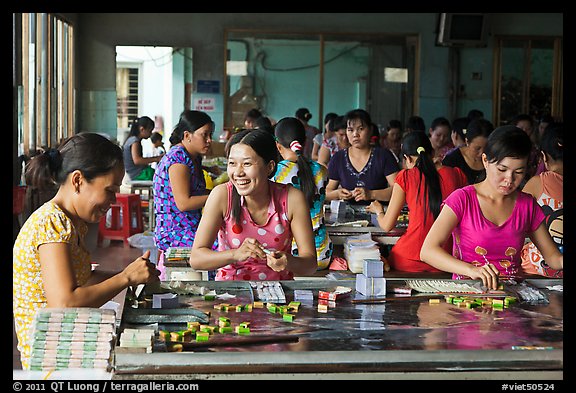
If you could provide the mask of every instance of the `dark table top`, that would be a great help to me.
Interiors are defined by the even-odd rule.
[[[236,372],[250,366],[251,372],[258,372],[258,367],[254,368],[254,362],[267,362],[278,368],[286,367],[296,371],[303,361],[309,371],[336,371],[346,360],[351,368],[360,367],[376,370],[437,370],[444,367],[487,368],[515,367],[523,370],[538,369],[562,369],[563,331],[563,293],[547,289],[546,286],[562,284],[562,280],[527,280],[548,296],[547,304],[532,304],[520,301],[500,311],[492,308],[461,308],[441,300],[440,304],[430,304],[427,297],[420,294],[408,300],[396,300],[373,304],[357,304],[352,301],[363,297],[353,290],[351,296],[330,304],[326,314],[318,310],[318,290],[333,290],[337,285],[354,288],[355,280],[351,277],[343,280],[299,280],[282,282],[288,302],[292,300],[295,289],[311,289],[315,297],[311,303],[302,303],[292,322],[285,322],[280,314],[273,314],[265,308],[255,309],[251,312],[220,311],[213,308],[214,304],[227,303],[234,305],[251,303],[254,298],[248,282],[217,282],[199,281],[193,283],[215,289],[218,294],[225,293],[236,295],[234,299],[207,301],[198,295],[180,296],[181,308],[172,310],[126,309],[122,318],[124,327],[132,327],[159,321],[159,328],[173,331],[186,328],[186,321],[209,314],[208,324],[216,326],[219,316],[229,317],[233,327],[241,322],[250,322],[250,339],[277,337],[279,342],[271,341],[246,345],[237,334],[217,334],[209,338],[214,345],[204,344],[194,347],[194,343],[187,349],[191,352],[174,353],[166,352],[166,347],[159,342],[153,354],[138,355],[122,354],[116,356],[119,373],[162,368],[163,363],[172,372],[177,368],[183,373],[181,364],[170,362],[171,356],[203,356],[203,361],[212,365],[211,371],[195,363],[186,362],[185,372],[231,372],[230,365],[234,364]],[[404,278],[388,276],[387,280],[388,296],[394,296],[391,292],[392,288],[406,284]],[[539,350],[516,350],[512,347],[540,347]],[[227,356],[240,351],[244,355],[238,358]],[[414,353],[420,354],[414,360],[406,361]]]

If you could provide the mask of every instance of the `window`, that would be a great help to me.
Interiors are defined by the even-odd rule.
[[[18,73],[22,77],[18,82],[18,132],[19,154],[31,155],[39,148],[55,147],[64,139],[74,134],[75,126],[74,73],[73,50],[74,46],[73,27],[68,23],[53,15],[45,13],[21,13],[20,17],[21,37],[21,54]]]
[[[139,76],[138,68],[124,68],[118,67],[116,71],[117,108],[117,125],[119,129],[128,129],[132,121],[139,116],[138,98],[139,98]]]
[[[512,118],[519,114],[528,114],[537,119],[546,114],[559,118],[563,118],[563,62],[562,39],[557,37],[497,37],[495,64],[496,68],[495,81],[496,85],[494,98],[496,125],[508,124]]]

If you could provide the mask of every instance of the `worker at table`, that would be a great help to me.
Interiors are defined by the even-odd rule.
[[[372,121],[369,113],[361,109],[355,109],[346,114],[347,127],[346,132],[350,145],[349,147],[334,154],[328,165],[328,174],[329,180],[326,190],[326,200],[346,200],[352,203],[368,205],[372,200],[389,201],[392,193],[392,186],[399,170],[399,166],[393,155],[389,150],[370,145],[370,139],[372,135],[371,125]]]

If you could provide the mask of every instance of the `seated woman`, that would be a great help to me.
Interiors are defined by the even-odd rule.
[[[185,110],[181,115],[179,120],[170,137],[171,148],[159,163],[153,180],[154,190],[154,201],[156,224],[154,232],[155,242],[161,253],[158,268],[162,272],[161,279],[165,279],[164,258],[164,252],[170,247],[191,247],[194,241],[204,205],[208,197],[209,191],[206,186],[205,176],[202,167],[202,157],[210,148],[214,126],[212,119],[204,112],[192,110]]]
[[[522,192],[519,188],[528,168],[528,160],[532,147],[532,143],[528,135],[522,130],[514,126],[502,126],[493,131],[489,137],[482,159],[486,172],[486,177],[482,182],[464,187],[455,191],[445,200],[444,205],[438,217],[432,226],[421,248],[420,257],[425,262],[440,270],[453,273],[453,279],[469,278],[482,280],[484,286],[491,289],[497,289],[499,276],[515,276],[519,273],[521,262],[521,251],[527,235],[541,252],[548,265],[555,269],[563,269],[563,257],[551,237],[546,226],[544,213],[532,195]],[[453,238],[452,254],[448,253],[443,247],[451,234]]]
[[[470,122],[464,135],[465,139],[465,145],[455,149],[444,157],[442,163],[444,166],[457,167],[463,171],[467,178],[468,184],[474,184],[483,180],[485,176],[485,170],[482,161],[482,154],[487,143],[488,137],[495,127],[487,119],[478,119]]]
[[[261,130],[244,130],[232,136],[226,147],[228,163],[227,171],[230,181],[215,187],[208,197],[188,262],[192,268],[202,270],[218,269],[216,280],[290,280],[296,275],[312,275],[317,269],[316,251],[310,215],[304,193],[290,185],[276,183],[269,180],[275,174],[278,151],[273,135]],[[298,257],[291,254],[292,238],[298,247]],[[218,251],[211,250],[216,237],[218,241]]]
[[[148,181],[152,180],[154,173],[154,169],[148,164],[159,162],[163,154],[152,157],[143,157],[141,140],[150,138],[155,125],[154,121],[145,115],[133,121],[128,137],[124,143],[123,148],[123,153],[125,169],[127,174],[132,181],[137,180],[144,180]]]
[[[329,182],[326,188],[326,200],[347,200],[353,203],[368,204],[372,200],[389,201],[392,190],[392,185],[399,170],[397,161],[389,150],[370,145],[372,134],[370,114],[362,109],[351,110],[346,115],[347,129],[346,133],[350,144],[348,148],[337,152],[331,159],[328,166]]]
[[[318,270],[328,268],[332,254],[333,246],[327,232],[324,220],[324,212],[325,188],[327,181],[327,169],[315,161],[306,159],[302,151],[306,136],[304,127],[298,119],[292,117],[288,117],[280,120],[275,127],[276,143],[279,153],[283,159],[278,164],[273,180],[279,183],[290,184],[304,192],[308,205],[313,226],[318,266]],[[294,255],[299,254],[295,243],[292,249]]]
[[[349,147],[349,143],[346,134],[346,128],[347,128],[345,116],[338,116],[329,120],[327,126],[326,137],[323,141],[318,151],[318,157],[317,162],[326,167],[327,167],[330,160],[337,151],[343,150]]]
[[[89,224],[97,224],[105,215],[111,204],[115,203],[124,174],[123,156],[121,148],[103,136],[95,133],[83,132],[66,139],[57,149],[51,149],[31,159],[26,174],[27,185],[40,190],[57,185],[58,189],[56,195],[33,212],[21,228],[13,248],[13,315],[23,370],[30,369],[33,320],[37,311],[45,307],[59,308],[90,307],[100,307],[128,287],[158,281],[158,272],[149,259],[150,250],[130,263],[120,273],[91,270],[91,256],[85,242]]]
[[[548,127],[544,132],[541,139],[541,148],[542,160],[545,165],[545,171],[532,177],[523,188],[523,192],[531,194],[542,208],[546,217],[545,222],[549,232],[558,249],[563,253],[563,149],[564,142],[563,137],[563,125],[558,123]],[[522,261],[522,271],[526,274],[535,274],[550,277],[563,278],[563,271],[554,270],[547,264],[540,251],[531,241],[524,245],[521,253]]]
[[[451,135],[452,127],[448,119],[442,117],[438,117],[432,121],[431,127],[429,129],[429,138],[435,153],[434,158],[435,162],[442,162],[447,152],[454,148],[454,144],[452,142]]]
[[[420,260],[420,248],[429,230],[439,213],[442,202],[453,191],[467,184],[466,178],[460,169],[442,166],[433,162],[433,150],[427,136],[421,132],[411,132],[402,138],[402,152],[405,162],[406,169],[401,170],[396,177],[389,205],[385,213],[381,204],[375,200],[366,210],[377,214],[378,225],[386,231],[391,231],[395,226],[402,209],[407,203],[410,213],[410,219],[406,232],[390,250],[388,262],[393,270],[412,272],[431,271],[435,272],[439,270]],[[446,247],[449,251],[452,243],[446,242]]]

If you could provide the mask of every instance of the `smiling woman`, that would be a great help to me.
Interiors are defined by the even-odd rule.
[[[148,259],[149,251],[130,264],[121,272],[112,276],[91,270],[91,258],[84,241],[88,230],[87,223],[98,223],[114,201],[124,174],[124,168],[121,148],[102,136],[92,133],[80,133],[68,139],[57,149],[52,149],[32,159],[27,170],[27,184],[40,189],[51,184],[58,184],[58,190],[55,196],[31,214],[20,231],[13,248],[13,309],[15,326],[23,369],[29,369],[30,346],[29,341],[30,327],[37,310],[46,307],[99,307],[127,287],[157,280],[158,272]]]
[[[317,264],[311,220],[304,194],[292,186],[276,183],[269,180],[276,171],[277,151],[274,138],[270,133],[260,130],[245,130],[234,135],[227,145],[228,173],[230,181],[215,187],[208,198],[190,255],[189,263],[194,269],[204,270],[219,269],[215,280],[284,280],[293,279],[294,275],[310,275],[316,271]],[[292,237],[298,247],[298,257],[291,254]],[[218,252],[211,250],[211,246],[218,237]]]

